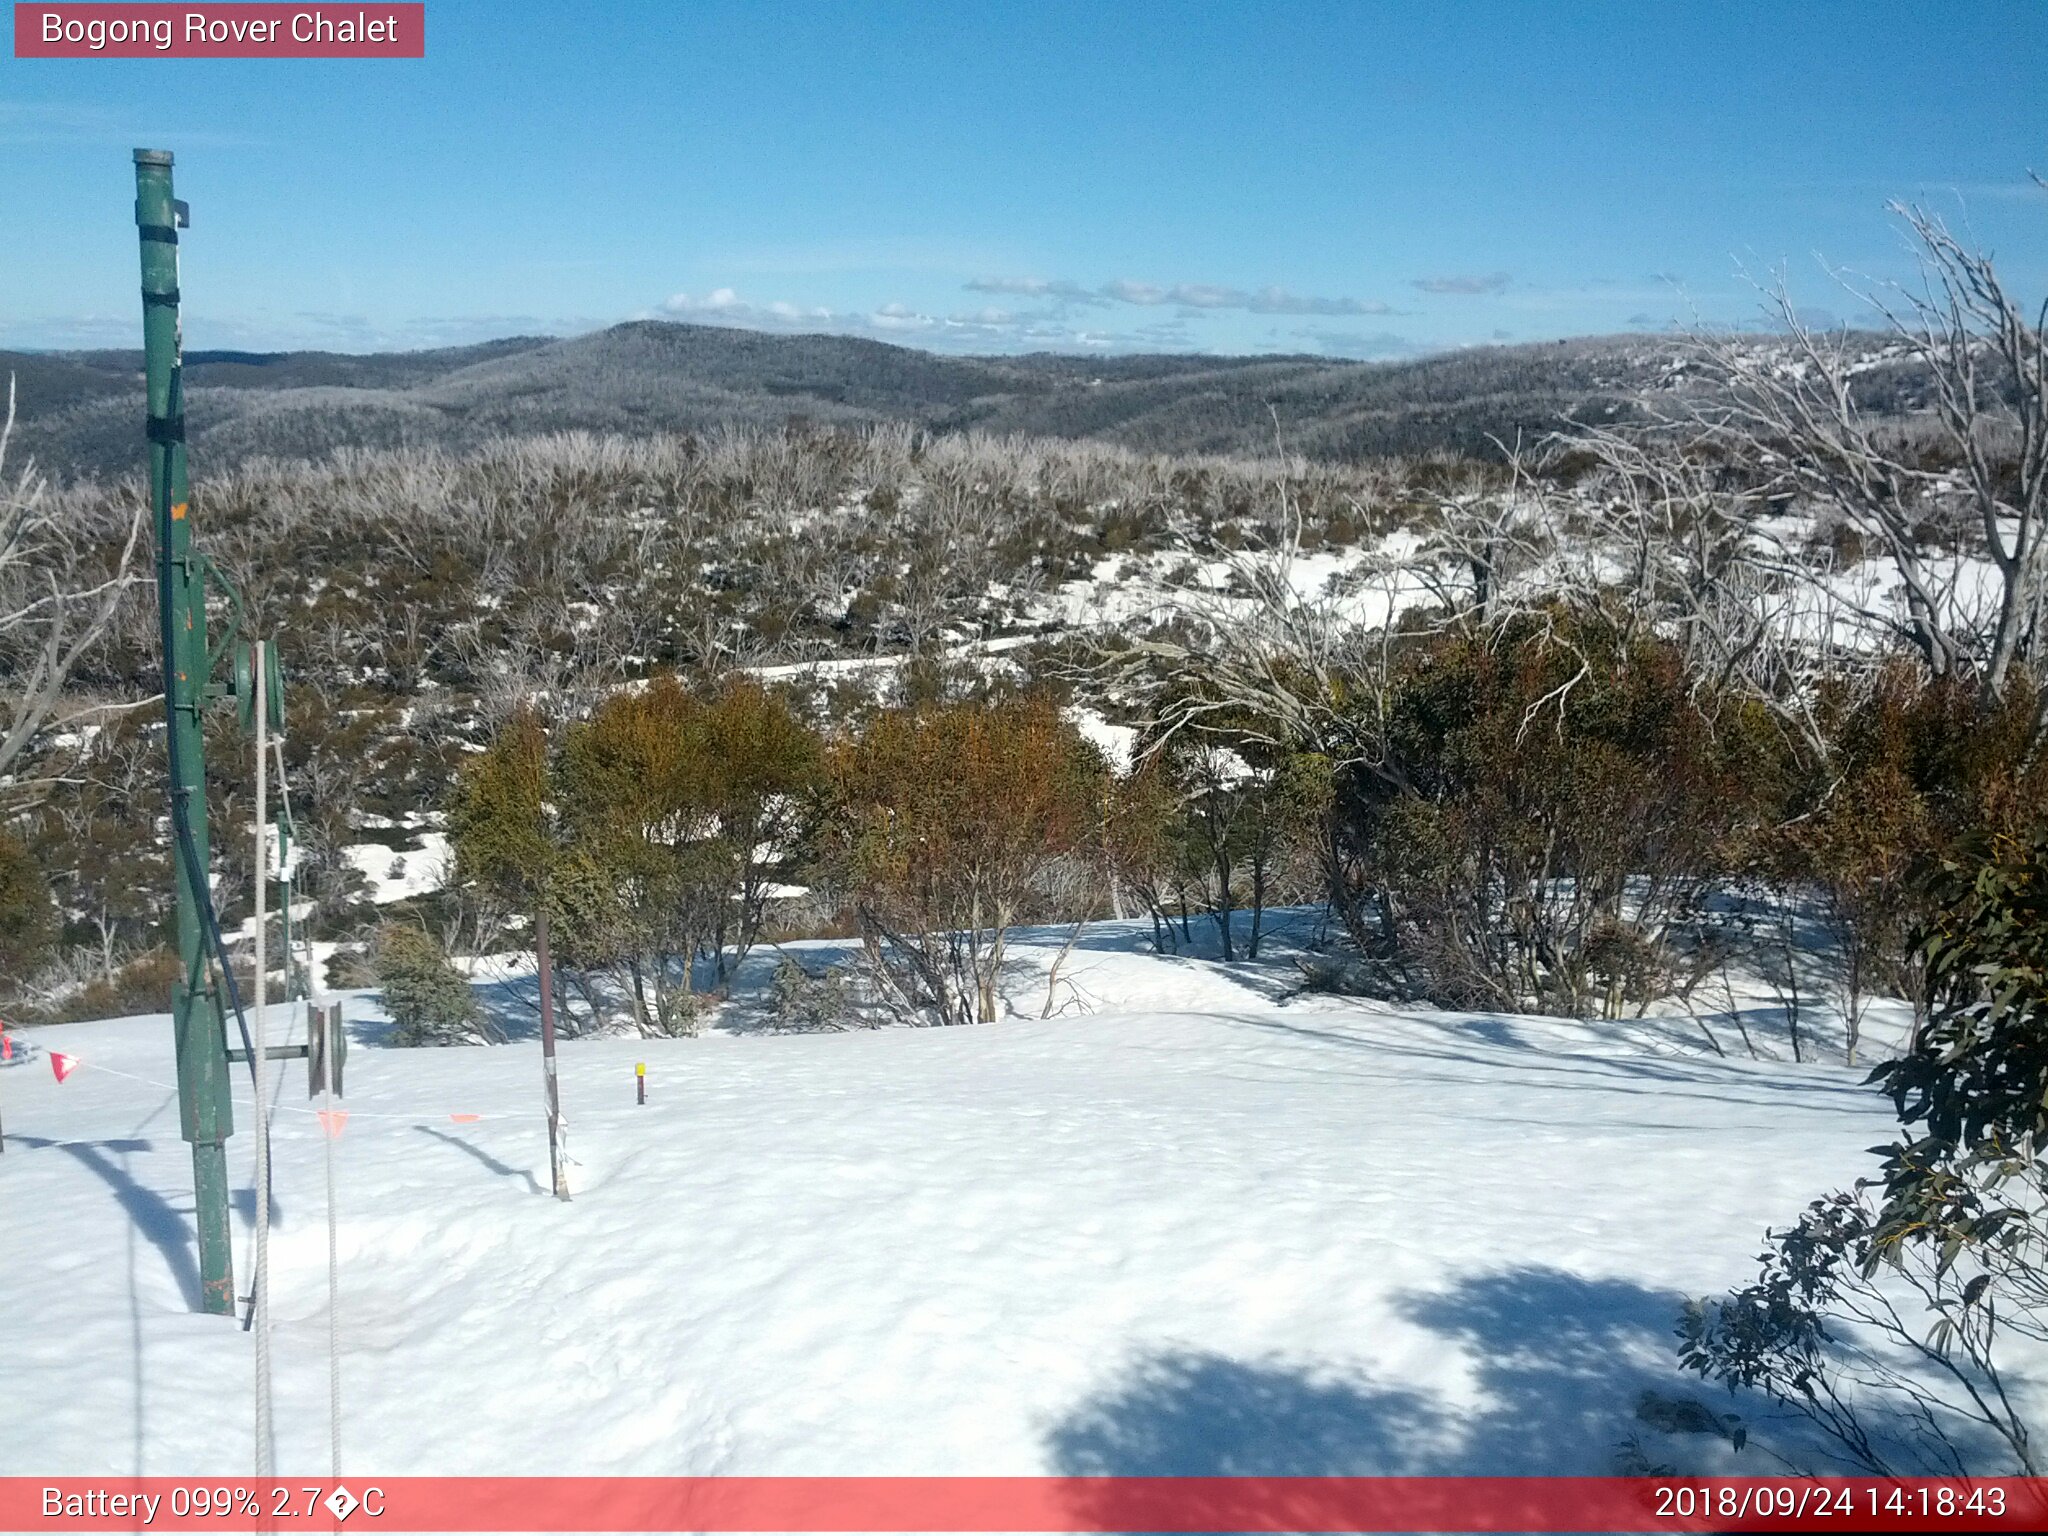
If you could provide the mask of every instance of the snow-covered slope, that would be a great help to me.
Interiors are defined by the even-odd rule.
[[[1550,1020],[1400,1014],[1338,999],[1284,996],[1285,963],[1237,968],[1138,954],[1137,925],[1102,925],[1068,963],[1093,1012],[963,1029],[565,1042],[561,1058],[577,1198],[548,1199],[536,1046],[400,1052],[359,1033],[338,1156],[345,1472],[408,1473],[1608,1472],[1630,1436],[1651,1459],[1694,1468],[1731,1464],[1714,1434],[1661,1434],[1636,1413],[1643,1393],[1687,1394],[1670,1358],[1678,1300],[1749,1278],[1763,1228],[1863,1170],[1890,1117],[1856,1070],[1685,1055],[1676,1035]],[[190,1162],[178,1135],[167,1020],[154,1017],[35,1030],[0,1079],[7,1148],[0,1162],[0,1359],[9,1409],[0,1473],[235,1473],[250,1464],[251,1342],[232,1321],[193,1315]],[[290,1062],[275,1143],[276,1421],[282,1469],[326,1467],[327,1317],[321,1130]],[[1025,948],[1016,998],[1035,1015],[1046,955]],[[53,1048],[84,1063],[60,1086],[44,1060]],[[238,1183],[248,1184],[252,1137],[231,1144]],[[650,1104],[634,1105],[634,1061],[649,1063]]]

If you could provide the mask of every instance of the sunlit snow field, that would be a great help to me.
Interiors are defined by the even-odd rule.
[[[1018,1015],[991,1026],[765,1034],[747,1000],[776,957],[750,960],[740,998],[703,1038],[566,1040],[560,1053],[576,1198],[549,1199],[538,1048],[384,1049],[373,997],[348,1000],[356,1034],[338,1162],[345,1473],[1605,1473],[1636,1463],[1778,1471],[1708,1430],[1672,1432],[1645,1392],[1758,1414],[1675,1371],[1672,1330],[1680,1300],[1750,1279],[1764,1229],[1866,1171],[1893,1117],[1831,1043],[1828,1064],[1712,1057],[1683,1018],[1617,1024],[1427,1013],[1304,993],[1288,942],[1253,964],[1151,955],[1145,923],[1093,926],[1063,969],[1056,1018],[1040,1019],[1056,935],[1025,935],[1007,994]],[[0,1472],[236,1473],[251,1459],[251,1342],[234,1321],[197,1315],[189,1155],[178,1134],[168,1019],[157,1017],[33,1029],[1,1075],[0,1354],[9,1408]],[[304,1096],[304,1064],[284,1062],[277,1127],[273,1275],[278,1466],[319,1472],[327,1466],[327,1296],[321,1129]],[[230,1149],[243,1228],[253,1210],[247,1074]],[[45,1060],[54,1048],[83,1062],[61,1086]],[[637,1108],[632,1069],[645,1060],[652,1092]],[[1785,1054],[1760,1004],[1751,1027]]]

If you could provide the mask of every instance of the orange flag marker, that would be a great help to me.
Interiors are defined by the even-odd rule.
[[[478,1121],[483,1117],[476,1113],[451,1113],[448,1118],[454,1123],[469,1123]]]
[[[349,1111],[344,1110],[323,1110],[315,1111],[330,1140],[340,1137],[349,1117]]]

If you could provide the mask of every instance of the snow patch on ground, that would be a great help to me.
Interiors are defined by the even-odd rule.
[[[384,905],[430,893],[445,884],[452,856],[447,833],[423,830],[415,835],[418,848],[398,851],[383,843],[350,844],[341,850],[344,859],[363,876],[369,888],[369,898],[374,904]]]
[[[1086,740],[1098,750],[1111,771],[1119,775],[1129,774],[1132,766],[1138,735],[1134,727],[1115,724],[1093,709],[1075,706],[1064,711],[1069,720]]]

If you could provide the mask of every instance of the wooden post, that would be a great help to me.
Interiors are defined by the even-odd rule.
[[[254,1332],[255,1378],[255,1475],[263,1479],[275,1475],[271,1391],[271,1326],[268,1259],[271,1188],[269,1083],[267,1072],[267,894],[269,855],[266,663],[267,642],[259,639],[253,643],[254,728],[255,732],[253,1009],[251,1055],[257,1137],[256,1164],[255,1252],[251,1296],[251,1322]]]
[[[546,898],[544,894],[536,906],[535,931],[546,1106],[553,1191],[557,1199],[570,1199],[562,1139],[555,1028],[553,972],[549,948]]]
[[[328,1327],[330,1443],[330,1476],[339,1480],[341,1409],[339,1364],[340,1336],[338,1317],[338,1255],[336,1189],[334,1158],[335,1122],[333,1118],[333,1091],[338,1059],[334,1053],[334,1037],[343,1028],[341,1005],[338,1001],[323,1009],[309,1002],[309,1014],[318,1016],[321,1021],[317,1027],[326,1041],[321,1068],[322,1133],[328,1245]]]

